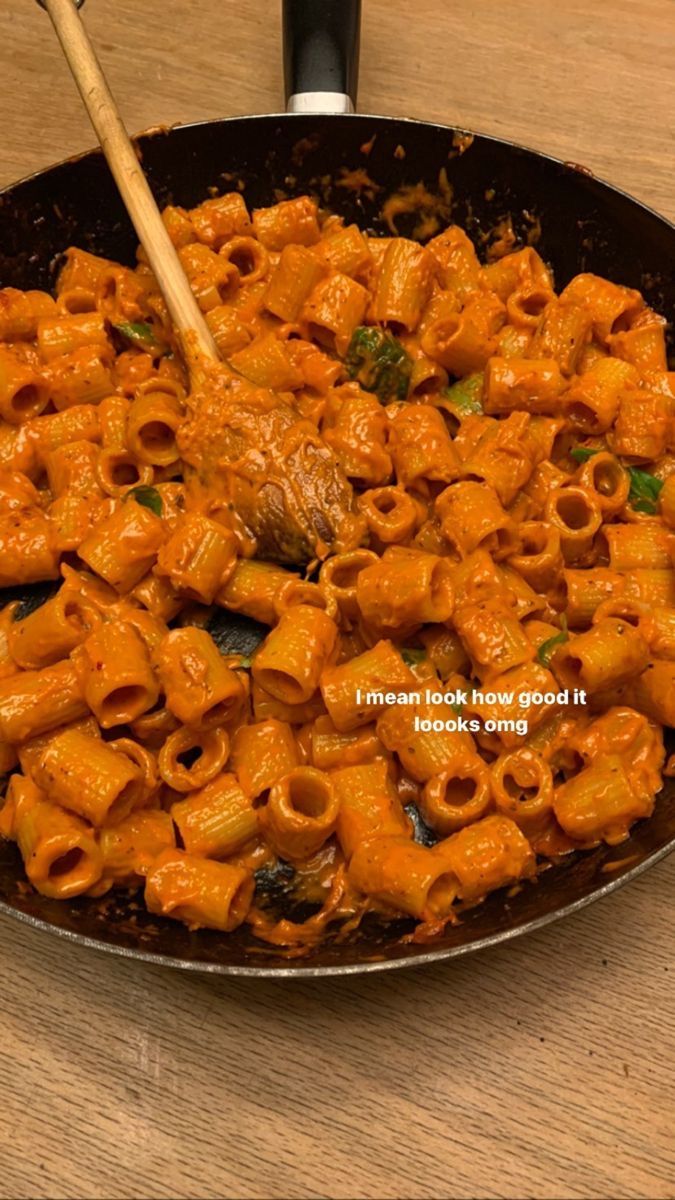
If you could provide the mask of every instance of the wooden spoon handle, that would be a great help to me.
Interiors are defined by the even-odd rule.
[[[166,229],[95,53],[73,0],[41,0],[51,20],[118,188],[166,302],[187,364],[192,373],[204,358],[218,359],[219,355],[210,331],[194,297],[178,256]]]

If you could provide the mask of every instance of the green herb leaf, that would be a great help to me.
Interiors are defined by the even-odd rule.
[[[628,499],[634,510],[652,515],[656,513],[658,497],[663,486],[663,481],[647,472],[635,467],[627,467],[630,480],[630,489]]]
[[[158,516],[162,516],[163,508],[161,496],[159,492],[153,487],[146,485],[138,485],[129,489],[125,494],[125,500],[132,499],[139,504],[149,509]]]
[[[543,667],[549,667],[552,655],[557,646],[563,644],[569,640],[568,626],[564,613],[561,619],[561,632],[553,636],[541,644],[537,652],[537,660]]]
[[[482,398],[484,383],[484,372],[478,372],[458,381],[442,392],[443,404],[456,411],[459,417],[464,417],[473,414],[483,414],[483,408]]]
[[[237,666],[238,669],[243,669],[247,670],[251,668],[253,659],[252,656],[242,656]]]
[[[406,399],[412,371],[412,359],[402,345],[388,332],[376,327],[359,326],[353,333],[345,360],[345,367],[350,378],[356,379],[363,388],[376,394],[381,403],[386,404],[393,401]]]
[[[630,488],[628,500],[635,511],[653,515],[657,512],[657,503],[660,492],[663,486],[663,481],[649,473],[639,468],[629,466],[625,468],[629,476],[630,482]],[[598,453],[598,450],[581,446],[572,448],[569,452],[570,457],[579,462],[584,462],[594,455]]]
[[[458,703],[454,703],[450,706],[453,712],[457,715],[461,715],[463,711],[463,704],[459,702]]]
[[[118,333],[129,341],[144,348],[157,348],[158,344],[151,326],[147,323],[143,322],[132,323],[122,322],[112,326]]]
[[[401,656],[406,665],[410,667],[418,665],[426,659],[426,651],[422,649],[412,648],[403,648],[401,651]]]

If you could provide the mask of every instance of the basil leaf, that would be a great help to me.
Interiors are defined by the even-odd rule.
[[[569,635],[566,617],[563,615],[561,619],[561,631],[541,644],[537,652],[537,660],[543,667],[549,667],[552,655],[557,646],[563,644],[569,640]]]
[[[663,486],[663,481],[647,472],[635,467],[628,467],[627,469],[630,480],[630,489],[628,499],[634,510],[652,515],[656,514],[658,497]]]
[[[483,413],[482,397],[484,384],[484,372],[477,372],[453,384],[442,393],[444,402],[448,404],[462,416]]]
[[[400,342],[390,333],[377,327],[358,326],[354,331],[345,358],[345,367],[350,379],[356,379],[362,388],[376,394],[382,405],[397,400],[402,401],[407,397],[412,369],[412,359]]]
[[[636,511],[650,515],[655,515],[657,511],[656,507],[652,501],[645,499],[640,499],[632,502],[631,506],[635,512]]]
[[[132,499],[142,506],[147,508],[161,518],[163,509],[161,494],[153,487],[146,485],[137,485],[125,493],[125,500]]]
[[[426,651],[422,649],[410,648],[403,648],[401,651],[401,656],[406,665],[410,667],[417,665],[424,661],[426,657]]]
[[[454,703],[450,706],[452,710],[456,715],[461,715],[463,711],[463,703]]]
[[[119,334],[134,344],[144,347],[157,347],[158,344],[153,331],[150,325],[144,322],[131,323],[125,322],[112,325]]]
[[[584,462],[599,452],[595,449],[580,446],[572,448],[569,452],[569,456],[579,462]]]

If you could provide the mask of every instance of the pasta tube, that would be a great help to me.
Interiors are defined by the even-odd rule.
[[[388,763],[383,759],[377,759],[370,762],[350,766],[334,771],[331,777],[339,804],[336,830],[339,843],[346,859],[350,859],[360,844],[374,836],[406,836],[409,832],[409,823],[403,811],[394,785],[389,775]]]
[[[348,874],[351,886],[387,906],[420,919],[432,921],[449,917],[458,892],[458,881],[452,869],[432,850],[400,836],[383,836],[365,840],[358,845],[351,859]]]
[[[79,557],[99,576],[121,593],[130,591],[143,577],[154,563],[165,536],[162,521],[150,509],[132,501],[127,501],[96,527],[79,548]]]
[[[384,633],[404,629],[408,626],[429,622],[445,622],[451,617],[454,604],[454,593],[451,566],[445,559],[429,554],[393,549],[387,549],[379,561],[359,572],[357,583],[357,602],[363,618],[373,627]]]
[[[389,448],[399,485],[407,488],[419,482],[450,482],[455,476],[458,464],[457,455],[440,412],[431,405],[415,404],[400,408],[391,422]]]
[[[11,342],[17,340],[32,339],[36,336],[39,319],[55,312],[56,306],[53,297],[44,292],[36,290],[23,291],[10,287],[0,289],[0,340]]]
[[[559,532],[562,553],[566,563],[574,563],[583,559],[589,552],[602,523],[602,513],[600,507],[591,491],[577,485],[568,486],[554,489],[548,497],[545,508],[545,519],[553,525]]]
[[[129,448],[138,460],[151,466],[169,467],[179,459],[179,452],[176,440],[176,432],[183,419],[183,406],[178,398],[158,390],[146,392],[135,399],[130,406],[127,417],[127,438]]]
[[[357,598],[357,587],[359,574],[367,567],[374,564],[379,560],[374,552],[364,549],[358,549],[353,551],[332,556],[321,565],[319,578],[321,586],[328,597],[334,600],[343,622],[349,623],[359,616],[359,608]]]
[[[175,848],[174,826],[170,814],[159,810],[136,811],[114,826],[102,828],[98,837],[103,861],[103,879],[114,886],[139,886],[157,858],[164,850]]]
[[[187,217],[192,229],[201,242],[217,250],[232,237],[249,235],[251,231],[251,220],[243,196],[237,192],[230,192],[205,201],[188,212]],[[187,227],[183,226],[185,231],[183,236],[187,238],[188,234]]]
[[[260,827],[268,841],[282,858],[293,860],[306,858],[317,852],[335,830],[339,808],[339,800],[330,777],[312,767],[298,767],[272,786],[267,804],[258,811]]]
[[[255,800],[267,793],[272,785],[299,765],[298,750],[291,726],[285,722],[271,718],[254,724],[240,726],[233,738],[230,764],[235,773],[244,792]]]
[[[52,800],[98,827],[105,823],[112,824],[129,815],[140,795],[142,783],[139,768],[125,755],[117,752],[101,740],[76,729],[68,729],[51,739],[33,771],[35,781]]]
[[[524,410],[533,413],[558,415],[560,408],[560,395],[563,389],[563,378],[557,363],[553,359],[507,358],[495,356],[487,361],[485,376],[485,392],[484,411],[489,414],[507,414],[515,410]]]
[[[40,511],[27,510],[0,516],[0,587],[2,588],[58,578],[58,566],[59,552],[56,544],[55,529],[50,519]]]
[[[313,251],[301,245],[287,245],[282,249],[279,261],[270,276],[264,299],[265,308],[281,320],[288,322],[297,322],[304,305],[317,284],[325,276],[326,270],[325,266]]]
[[[88,711],[82,686],[74,666],[68,659],[40,670],[28,671],[0,680],[0,739],[13,744],[20,743],[86,716]]]
[[[8,647],[15,664],[24,669],[37,669],[51,665],[68,656],[75,647],[83,642],[95,626],[100,623],[100,615],[94,607],[65,583],[53,598],[21,620],[13,622],[8,628]]]
[[[349,732],[371,721],[376,713],[386,705],[378,698],[395,688],[404,691],[415,687],[416,680],[392,643],[387,640],[381,640],[371,649],[345,663],[324,669],[320,683],[323,699],[332,721],[339,732]]]
[[[317,718],[311,728],[311,763],[319,769],[326,770],[364,763],[385,755],[384,748],[377,736],[374,725],[369,725],[350,733],[342,733],[337,730],[329,717],[325,715]]]
[[[171,816],[180,834],[184,848],[189,854],[218,859],[226,858],[240,849],[256,834],[258,827],[258,817],[251,801],[240,788],[234,775],[223,774],[211,781],[207,786],[172,805]]]
[[[451,768],[458,758],[473,750],[473,741],[469,732],[444,728],[437,730],[433,728],[434,719],[442,718],[443,725],[453,710],[444,704],[430,704],[421,702],[414,705],[393,705],[378,718],[376,727],[378,736],[386,748],[397,755],[405,771],[416,781],[425,782]],[[431,724],[432,728],[423,729],[424,724]]]
[[[50,398],[48,385],[41,373],[13,354],[9,348],[0,345],[0,416],[10,424],[17,425],[39,416],[47,406]]]
[[[535,831],[552,812],[553,796],[553,775],[550,767],[543,757],[530,747],[521,748],[499,756],[489,770],[489,785],[497,810],[512,819],[526,833]]]
[[[598,452],[581,465],[576,476],[576,481],[585,488],[590,490],[605,519],[617,513],[623,508],[628,498],[630,486],[630,477],[614,456],[604,452]]]
[[[255,886],[253,877],[240,867],[194,856],[176,849],[166,849],[156,858],[146,877],[144,899],[150,912],[185,922],[191,930],[204,927],[228,932],[238,927],[246,917],[252,901]]]
[[[463,481],[452,484],[439,495],[436,501],[436,509],[444,536],[464,556],[478,549],[486,550],[496,558],[503,557],[515,548],[515,525],[502,506],[494,489],[485,483]]]
[[[238,674],[227,666],[211,636],[204,630],[191,627],[172,631],[164,638],[156,653],[157,670],[168,708],[182,723],[205,731],[234,721],[240,714],[245,698],[244,689]]]
[[[14,809],[13,834],[21,852],[27,876],[38,892],[51,898],[64,900],[86,893],[98,882],[102,873],[102,856],[90,826],[76,816],[49,802],[45,796],[31,781],[15,774],[10,781],[10,803]]]
[[[95,405],[115,391],[109,367],[98,346],[91,345],[81,347],[70,353],[52,359],[43,373],[48,385],[49,398],[58,411],[81,405]]]
[[[462,829],[435,847],[431,852],[455,875],[458,895],[464,901],[475,901],[496,889],[533,875],[535,871],[535,856],[528,841],[515,823],[503,814],[491,814]]]
[[[612,846],[626,839],[631,825],[635,820],[651,815],[654,801],[652,796],[638,794],[632,787],[621,758],[616,755],[609,754],[594,762],[555,790],[553,806],[557,820],[568,835],[581,843],[594,843],[603,840]]]
[[[346,354],[355,329],[362,324],[369,298],[367,290],[347,275],[334,274],[317,284],[304,303],[300,315],[301,326],[306,329],[307,337],[325,347],[329,352],[342,357]]]
[[[158,576],[166,578],[174,590],[188,598],[206,604],[211,604],[229,576],[234,571],[237,555],[237,545],[235,535],[223,526],[199,513],[190,512],[178,520],[170,537],[159,549],[155,571]]]
[[[320,678],[334,648],[337,631],[334,621],[319,608],[300,605],[287,610],[256,653],[252,669],[253,679],[268,693],[289,704],[300,704],[308,701],[318,687]]]
[[[517,550],[508,556],[508,563],[529,585],[539,592],[543,592],[553,588],[560,579],[563,568],[563,560],[560,542],[560,531],[546,522],[531,521],[521,523],[517,530]]]
[[[158,761],[159,772],[164,782],[176,792],[189,793],[203,788],[221,772],[228,758],[230,743],[228,735],[224,729],[218,728],[203,730],[180,727],[169,733],[160,750]]]
[[[388,242],[379,273],[372,308],[373,321],[387,324],[396,332],[404,331],[411,334],[416,329],[425,306],[430,296],[434,274],[434,261],[428,250],[408,239],[394,238]]]
[[[273,563],[247,559],[238,559],[233,572],[216,597],[217,603],[224,607],[243,614],[268,625],[276,624],[277,618],[275,606],[276,597],[283,585],[297,578],[293,573]]]
[[[473,673],[481,680],[494,679],[510,669],[531,661],[534,656],[534,651],[516,615],[498,603],[488,601],[462,604],[456,611],[453,619],[456,630],[472,663]]]
[[[419,806],[426,823],[441,836],[446,836],[483,817],[489,809],[492,800],[489,779],[489,769],[480,756],[470,751],[457,752],[444,770],[427,781],[419,798]]]
[[[153,707],[159,696],[159,686],[152,667],[148,650],[142,637],[129,622],[104,622],[82,645],[76,653],[76,665],[86,701],[102,728],[106,729],[122,724],[128,724]]]
[[[621,620],[607,618],[594,625],[592,629],[557,647],[551,658],[551,668],[564,686],[569,688],[580,687],[590,694],[617,686],[638,675],[644,670],[649,660],[649,646],[640,633],[629,624]]]
[[[370,534],[382,544],[403,543],[412,535],[418,522],[419,512],[414,500],[401,486],[385,486],[364,491],[358,498],[359,508],[366,520]]]
[[[309,197],[304,196],[281,202],[273,206],[254,210],[253,217],[253,230],[255,236],[268,251],[281,251],[289,243],[306,246],[313,245],[320,240],[317,206]]]
[[[43,362],[48,363],[63,355],[67,355],[85,346],[96,346],[103,357],[112,358],[113,348],[108,337],[103,317],[97,312],[85,312],[77,314],[48,316],[39,320],[37,328],[37,345]]]

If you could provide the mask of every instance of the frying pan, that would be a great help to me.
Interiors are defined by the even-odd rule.
[[[375,233],[392,234],[381,211],[387,197],[422,181],[448,219],[460,223],[482,247],[504,218],[510,217],[520,245],[535,238],[538,251],[552,267],[559,288],[580,271],[591,271],[642,290],[649,304],[670,317],[675,301],[675,227],[643,205],[579,167],[494,138],[418,121],[354,114],[358,64],[360,0],[284,0],[283,13],[287,113],[213,121],[152,132],[136,139],[143,164],[158,203],[193,206],[215,189],[243,188],[249,206],[263,206],[282,196],[312,193],[329,209]],[[369,921],[343,941],[336,934],[304,958],[290,958],[254,940],[246,927],[226,936],[206,931],[194,932],[146,913],[139,898],[125,895],[61,903],[40,896],[27,887],[15,847],[0,843],[0,911],[82,944],[157,963],[215,973],[265,976],[346,974],[438,961],[506,940],[572,912],[619,887],[665,856],[675,845],[675,785],[668,780],[651,819],[636,825],[628,842],[562,860],[516,894],[495,893],[430,945],[406,942],[410,923]],[[51,288],[62,251],[71,243],[133,265],[136,239],[101,153],[94,151],[35,174],[0,193],[0,286]],[[218,612],[212,632],[224,647],[248,650],[262,635],[255,623]],[[258,880],[270,903],[283,903],[287,880],[284,871]],[[28,607],[42,602],[49,588],[12,590]],[[413,236],[417,218],[409,213],[396,220],[399,234]],[[422,840],[429,834],[420,824],[416,835]]]

